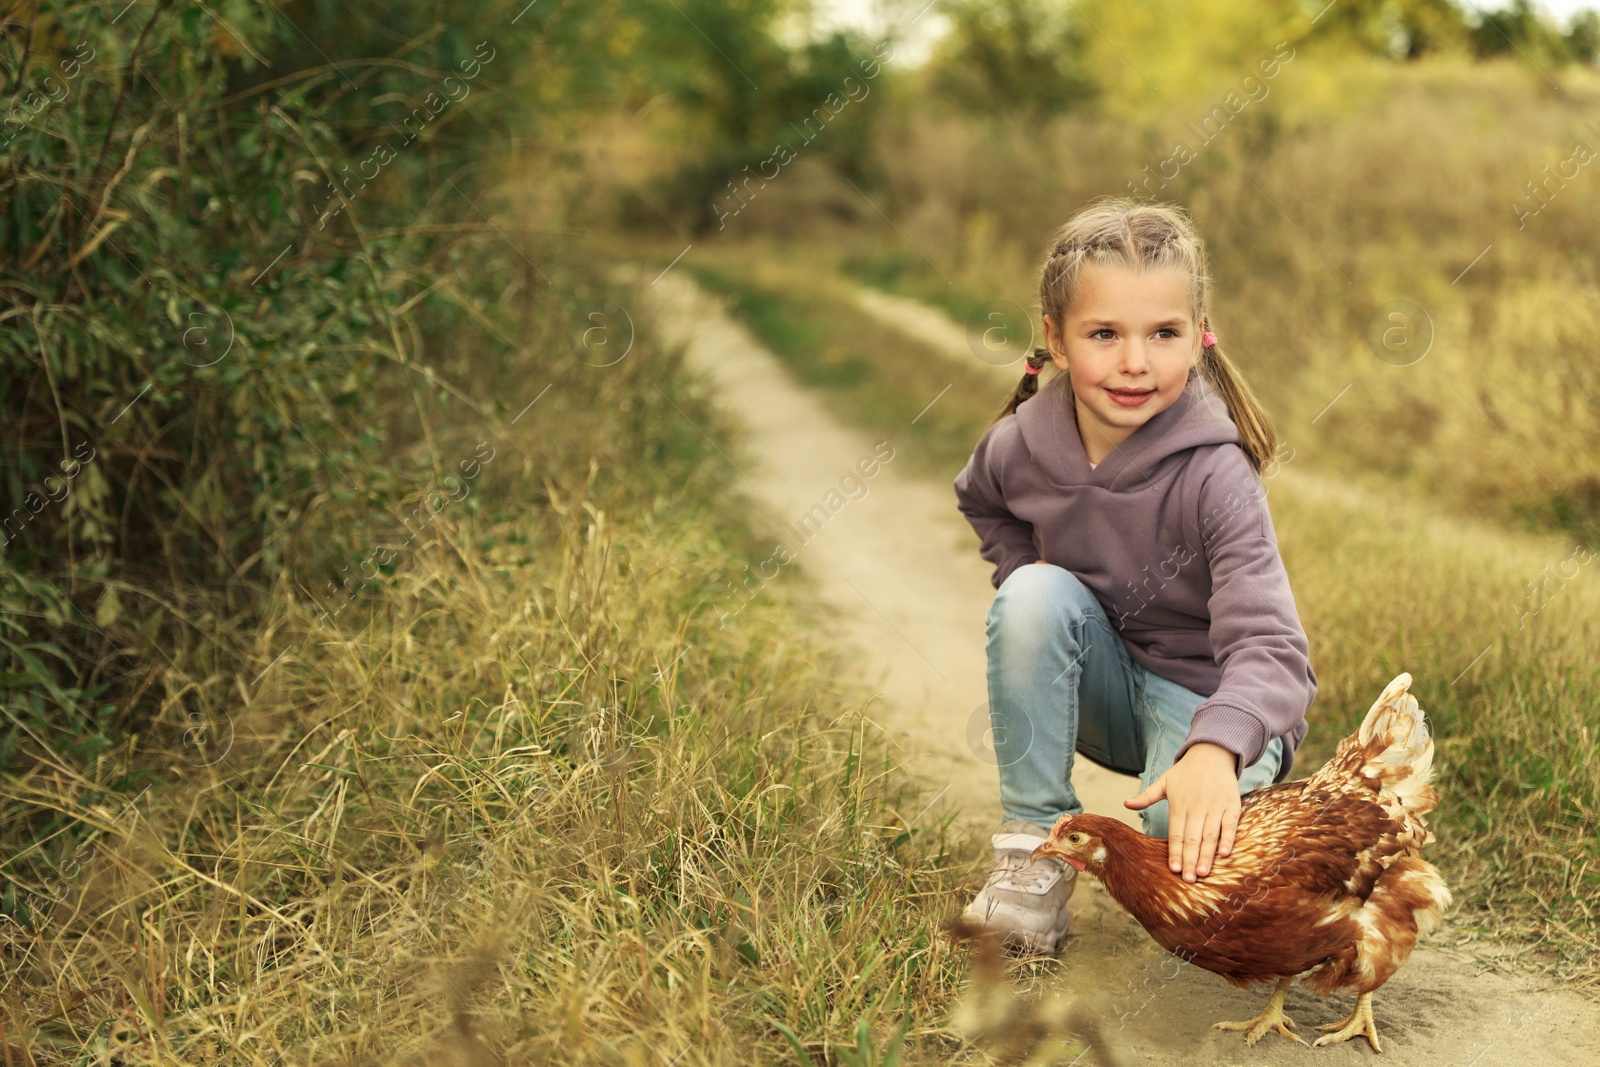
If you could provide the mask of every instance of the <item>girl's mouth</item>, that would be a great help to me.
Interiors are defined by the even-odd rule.
[[[1136,407],[1145,402],[1154,394],[1155,390],[1107,389],[1106,391],[1116,404],[1123,407]]]

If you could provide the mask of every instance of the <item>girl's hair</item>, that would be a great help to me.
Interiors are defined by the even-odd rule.
[[[1179,205],[1136,201],[1127,197],[1105,196],[1094,200],[1054,233],[1040,267],[1039,296],[1041,313],[1060,328],[1078,290],[1080,272],[1084,265],[1109,265],[1141,270],[1176,267],[1189,277],[1192,316],[1202,331],[1209,329],[1207,257],[1204,244],[1187,212]],[[1189,376],[1202,373],[1225,403],[1229,416],[1238,429],[1247,455],[1258,474],[1277,449],[1277,434],[1239,371],[1217,345],[1203,346],[1201,358]],[[1016,411],[1017,404],[1038,392],[1038,375],[1025,373],[1016,389],[990,426]],[[1037,348],[1028,359],[1029,366],[1040,369],[1051,360],[1046,348]],[[1071,396],[1070,378],[1064,386]]]

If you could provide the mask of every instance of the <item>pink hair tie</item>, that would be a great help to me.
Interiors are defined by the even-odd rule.
[[[1218,340],[1216,334],[1209,330],[1205,330],[1202,336],[1202,345],[1208,347],[1216,345]]]
[[[1032,366],[1031,363],[1025,363],[1025,373],[1029,375],[1037,375],[1041,372],[1042,368]]]

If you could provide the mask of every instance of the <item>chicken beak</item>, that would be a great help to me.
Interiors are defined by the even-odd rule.
[[[1051,839],[1036,847],[1030,857],[1035,860],[1045,857],[1057,858],[1079,871],[1084,871],[1087,865],[1084,861],[1054,846]]]

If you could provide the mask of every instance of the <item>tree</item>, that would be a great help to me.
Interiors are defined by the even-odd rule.
[[[1573,58],[1567,42],[1556,28],[1545,19],[1529,0],[1514,0],[1509,7],[1483,12],[1480,21],[1468,31],[1473,52],[1479,59],[1519,54],[1536,63],[1563,63]]]
[[[1574,60],[1593,66],[1600,65],[1600,14],[1591,8],[1578,13],[1573,19],[1565,38],[1568,51]]]
[[[1089,32],[1067,5],[1047,0],[952,0],[943,9],[953,26],[930,63],[935,90],[973,110],[1028,111],[1036,115],[1060,112],[1097,96],[1098,88],[1084,62],[1084,43]]]

